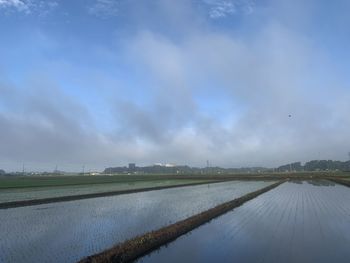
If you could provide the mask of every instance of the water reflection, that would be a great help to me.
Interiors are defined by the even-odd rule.
[[[297,182],[288,182],[248,202],[242,206],[192,231],[191,235],[182,236],[164,248],[140,259],[139,262],[222,262],[284,262],[288,263],[301,262],[333,262],[348,263],[350,256],[350,193],[349,188],[326,181],[310,181],[303,183]]]
[[[335,183],[328,180],[321,179],[313,180],[303,180],[291,179],[291,180],[287,182],[291,183],[296,184],[302,185],[300,184],[307,183],[316,186],[333,186],[337,185]]]
[[[298,180],[294,179],[289,181],[288,182],[296,184],[303,184],[303,181],[302,180]]]
[[[333,188],[336,184],[333,182],[326,180],[308,180],[307,183],[308,183],[315,186],[333,186]]]
[[[237,181],[233,182],[227,182],[210,185],[201,185],[189,187],[182,187],[157,191],[143,192],[118,196],[98,198],[36,206],[1,210],[0,215],[0,262],[10,263],[17,262],[44,262],[75,262],[84,257],[101,251],[117,243],[141,234],[170,224],[206,210],[219,204],[272,184],[274,182],[248,182]]]

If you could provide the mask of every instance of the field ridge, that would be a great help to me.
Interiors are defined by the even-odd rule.
[[[205,223],[219,216],[268,191],[276,187],[285,182],[285,180],[283,180],[263,188],[222,204],[193,216],[157,230],[149,232],[126,241],[102,252],[85,258],[79,261],[79,263],[96,263],[119,262],[130,262],[172,241]]]
[[[74,201],[78,200],[96,198],[101,197],[105,197],[118,195],[129,194],[140,192],[154,191],[179,187],[193,186],[197,185],[218,183],[226,181],[231,181],[229,180],[219,180],[215,181],[196,182],[190,183],[170,185],[151,187],[131,189],[113,191],[93,193],[78,195],[74,195],[54,197],[45,198],[28,200],[14,201],[0,203],[0,210],[3,209],[17,208],[19,207],[32,206],[44,204],[63,202]]]

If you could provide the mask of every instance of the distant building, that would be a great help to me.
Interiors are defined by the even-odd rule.
[[[129,171],[133,172],[136,171],[136,164],[134,163],[129,163],[128,167]]]

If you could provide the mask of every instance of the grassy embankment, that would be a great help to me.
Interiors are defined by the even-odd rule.
[[[9,177],[11,176],[0,177],[0,189],[23,188],[46,187],[59,187],[63,186],[86,185],[102,184],[121,183],[133,183],[141,181],[150,181],[180,179],[182,180],[195,179],[197,178],[174,176],[150,175],[118,175],[108,176],[104,175],[100,176],[89,176],[26,176],[25,177],[17,176]]]

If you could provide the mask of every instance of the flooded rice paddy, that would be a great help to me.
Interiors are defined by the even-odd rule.
[[[349,262],[350,254],[350,188],[325,181],[314,182],[288,182],[250,201],[230,212],[208,223],[181,237],[164,247],[139,260],[139,262],[345,262]]]
[[[0,263],[41,262],[74,262],[84,257],[101,251],[117,243],[140,234],[153,230],[186,218],[220,204],[269,185],[274,182],[243,182],[236,181],[221,183],[184,187],[116,196],[90,199],[76,201],[0,210]]]
[[[187,180],[176,179],[172,180],[165,180],[143,181],[139,181],[120,183],[122,182],[114,183],[95,184],[89,185],[77,185],[54,187],[31,187],[27,188],[7,189],[0,189],[0,203],[27,200],[31,200],[55,197],[69,196],[82,195],[86,194],[107,192],[114,191],[120,191],[133,189],[148,188],[175,185],[205,182],[205,180],[202,181],[198,180]]]

